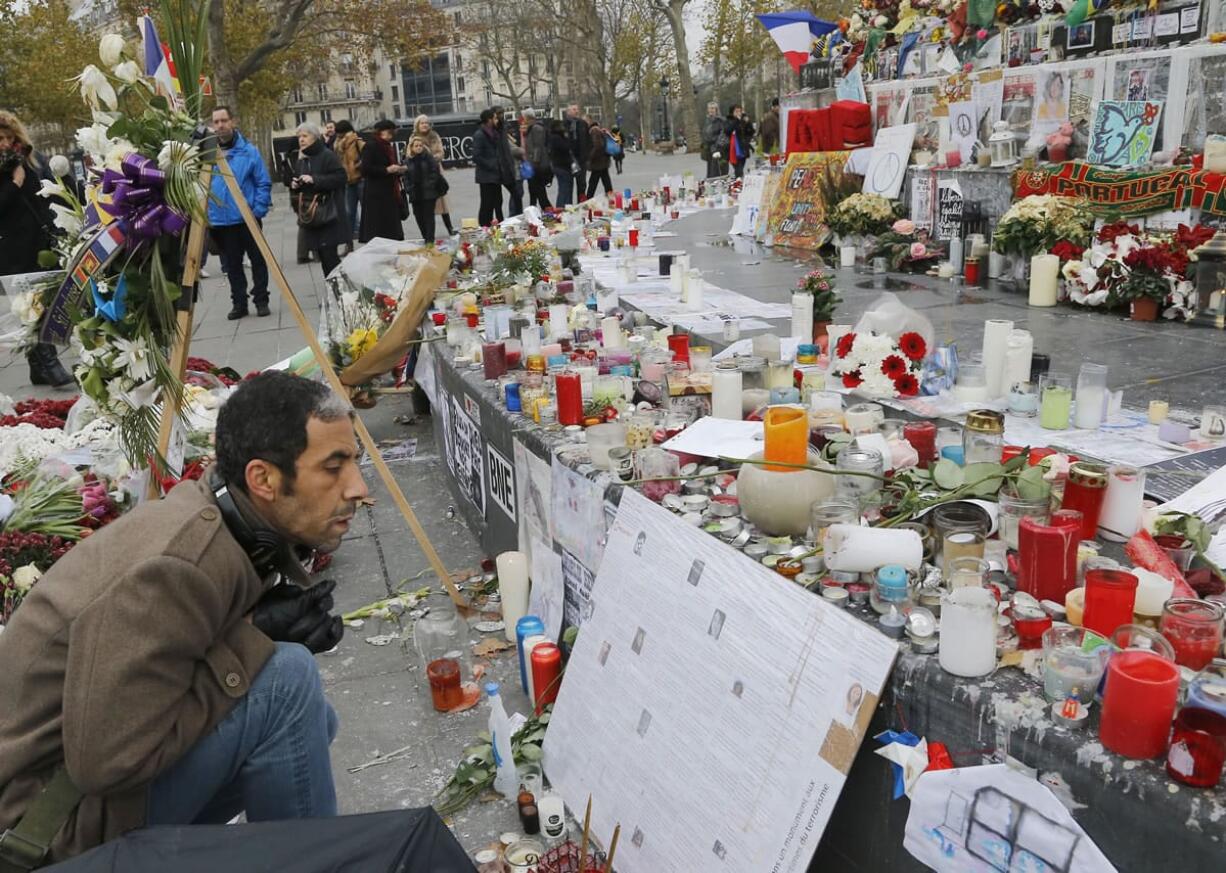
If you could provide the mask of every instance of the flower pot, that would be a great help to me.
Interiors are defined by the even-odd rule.
[[[1143,297],[1131,301],[1131,320],[1137,321],[1150,322],[1155,321],[1158,314],[1159,304],[1157,300],[1147,297]]]
[[[813,343],[821,347],[825,348],[830,321],[815,321],[813,328]]]

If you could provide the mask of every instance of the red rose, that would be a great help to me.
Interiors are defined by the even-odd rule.
[[[836,346],[836,352],[838,357],[843,358],[847,357],[850,353],[856,337],[855,333],[847,333],[840,338]]]
[[[1084,252],[1084,248],[1066,240],[1062,240],[1051,247],[1050,253],[1058,256],[1061,261],[1068,261],[1080,259]]]
[[[843,385],[845,388],[852,389],[859,387],[863,380],[858,370],[844,374],[842,378]]]
[[[1113,242],[1117,237],[1130,234],[1135,236],[1139,236],[1141,232],[1139,226],[1135,225],[1130,225],[1125,221],[1121,220],[1110,224],[1105,225],[1099,230],[1098,239],[1102,242]]]
[[[899,345],[900,349],[906,357],[912,361],[921,361],[926,355],[926,343],[921,335],[915,332],[908,332],[903,334],[899,338]]]
[[[919,383],[915,376],[909,373],[907,373],[894,380],[896,390],[903,396],[914,396],[918,394],[919,390]]]
[[[896,379],[907,373],[908,369],[906,361],[899,355],[889,355],[881,362],[881,371],[892,379]]]

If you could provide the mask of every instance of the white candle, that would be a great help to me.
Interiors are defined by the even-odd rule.
[[[538,634],[529,636],[525,638],[523,646],[523,662],[526,668],[525,672],[525,676],[528,686],[527,692],[529,701],[535,701],[533,677],[531,667],[531,654],[533,649],[540,644],[553,641],[547,636]]]
[[[551,332],[551,337],[556,338],[564,336],[569,334],[568,317],[570,308],[568,304],[551,304],[549,307],[549,313]]]
[[[1015,384],[1029,382],[1032,364],[1033,346],[1033,337],[1029,331],[1021,329],[1013,329],[1009,335],[1007,344],[1006,361],[1006,374],[1002,393],[1006,392]]]
[[[541,329],[539,324],[531,324],[521,330],[521,340],[523,347],[523,353],[525,357],[528,355],[539,354],[541,349]]]
[[[827,567],[833,571],[846,572],[872,572],[886,564],[898,564],[909,570],[919,570],[923,560],[923,542],[917,531],[862,527],[850,524],[834,524],[826,530],[823,548]]]
[[[1004,267],[1004,259],[1003,255],[995,251],[990,251],[988,257],[988,275],[990,279],[996,279],[1000,277]]]
[[[857,251],[855,246],[842,246],[839,251],[840,253],[840,265],[844,268],[855,268]]]
[[[752,342],[753,355],[764,358],[768,361],[780,359],[780,338],[774,334],[764,334],[753,337]]]
[[[601,322],[602,335],[604,348],[609,349],[620,349],[625,347],[625,345],[619,319],[615,317],[604,317]]]
[[[843,412],[847,430],[854,435],[864,433],[877,433],[877,426],[880,418],[880,407],[874,404],[857,404],[848,408]]]
[[[953,264],[948,261],[941,261],[938,266],[938,276],[941,278],[952,278],[955,274],[955,269]]]
[[[1106,539],[1119,542],[1128,541],[1138,530],[1141,523],[1144,497],[1145,471],[1126,465],[1112,465],[1108,472],[1108,482],[1099,521],[1099,535]]]
[[[1006,360],[1009,336],[1013,329],[1012,320],[990,319],[985,322],[982,349],[982,357],[985,369],[987,398],[994,399],[1003,396],[1009,387],[1006,383]]]
[[[1029,291],[1029,306],[1046,307],[1055,306],[1057,301],[1057,290],[1060,265],[1059,256],[1042,253],[1031,257],[1031,273]]]
[[[792,309],[791,322],[791,336],[799,339],[801,343],[811,343],[813,334],[814,310],[813,296],[806,292],[793,292],[791,300]]]
[[[529,576],[527,555],[518,551],[508,551],[497,556],[496,565],[501,599],[505,638],[511,642],[516,642],[516,623],[527,613],[529,594]]]
[[[960,587],[942,596],[939,661],[942,668],[955,675],[965,677],[976,677],[988,675],[996,668],[996,600],[992,592],[983,587]]]
[[[702,309],[704,296],[705,282],[701,277],[700,271],[695,269],[688,271],[686,279],[687,292],[685,296],[688,308],[692,310],[698,310]]]
[[[712,373],[712,413],[714,417],[740,421],[743,415],[742,400],[742,373],[735,364],[720,363]]]
[[[963,272],[964,254],[964,244],[962,238],[954,237],[949,242],[950,261],[954,269],[955,275],[959,275]]]

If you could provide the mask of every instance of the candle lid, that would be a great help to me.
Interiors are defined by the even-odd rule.
[[[1069,466],[1068,482],[1091,488],[1106,488],[1108,480],[1107,471],[1107,466],[1078,461]]]
[[[966,429],[977,433],[996,434],[1004,434],[1004,417],[1002,413],[988,409],[979,409],[968,412],[965,425]]]

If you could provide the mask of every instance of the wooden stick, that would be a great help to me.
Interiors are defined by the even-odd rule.
[[[218,156],[218,167],[237,206],[290,310],[331,388],[342,397],[348,397],[349,391],[341,382],[330,360],[323,350],[313,328],[290,286],[279,263],[274,256],[263,233],[224,156]],[[360,416],[355,415],[354,424],[357,433],[379,476],[454,603],[460,607],[467,608],[468,604],[454,582],[379,451],[377,445]]]
[[[606,860],[604,869],[604,873],[612,873],[614,856],[616,851],[620,834],[620,822],[615,828],[610,847]]]
[[[580,859],[580,873],[586,873],[586,866],[587,848],[589,843],[590,827],[592,808],[592,797],[590,793],[587,802],[581,842]]]

